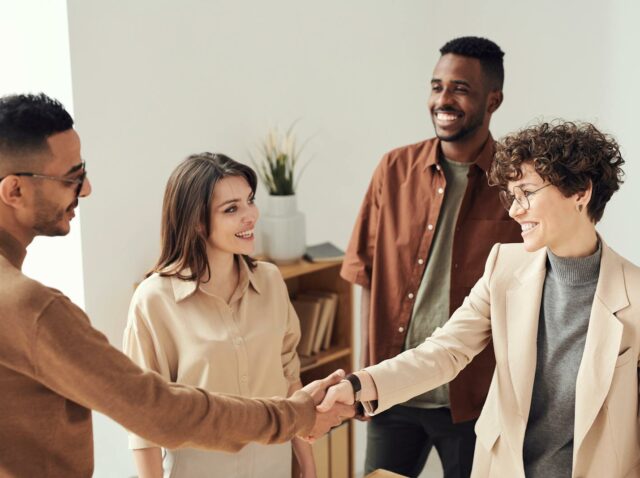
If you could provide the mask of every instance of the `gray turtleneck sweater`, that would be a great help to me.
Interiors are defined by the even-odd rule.
[[[591,310],[599,274],[601,253],[601,245],[592,256],[580,258],[561,258],[548,251],[547,271],[544,285],[537,337],[537,360],[531,405],[524,442],[523,457],[526,478],[571,477],[572,466],[576,379],[584,348]]]

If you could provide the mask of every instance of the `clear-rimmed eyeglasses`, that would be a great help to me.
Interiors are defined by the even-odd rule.
[[[506,190],[500,191],[499,196],[502,204],[508,212],[510,210],[515,200],[523,210],[528,210],[530,207],[530,197],[541,190],[552,185],[549,183],[533,191],[524,191],[520,186],[515,186],[512,193]]]
[[[81,171],[81,176],[74,178],[69,178],[62,176],[54,176],[39,174],[38,173],[24,172],[13,173],[3,177],[0,177],[0,182],[8,176],[17,176],[30,177],[38,179],[44,179],[53,180],[70,184],[76,184],[76,188],[75,190],[76,196],[79,196],[86,178],[87,174],[85,161],[83,160],[80,167],[77,169]]]

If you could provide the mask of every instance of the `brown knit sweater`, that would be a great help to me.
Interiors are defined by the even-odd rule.
[[[90,477],[94,471],[91,408],[109,416],[126,428],[162,446],[173,448],[185,446],[235,451],[251,441],[266,443],[284,442],[299,434],[308,434],[315,419],[313,402],[309,394],[299,391],[289,399],[244,399],[228,395],[214,394],[190,387],[167,383],[158,374],[143,371],[110,344],[104,335],[91,327],[88,317],[64,295],[24,276],[20,270],[26,251],[13,237],[0,229],[0,477]]]

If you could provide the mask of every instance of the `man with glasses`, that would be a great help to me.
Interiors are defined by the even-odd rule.
[[[143,371],[112,346],[102,334],[92,328],[86,315],[64,295],[24,276],[21,270],[27,247],[36,235],[57,236],[68,234],[78,200],[91,194],[91,186],[80,152],[80,139],[73,127],[73,120],[60,103],[42,94],[0,97],[0,285],[0,475],[4,477],[90,477],[93,472],[91,408],[105,414],[134,432],[162,446],[174,448],[184,446],[236,451],[249,442],[275,443],[287,441],[296,435],[315,438],[353,414],[352,407],[342,406],[325,415],[314,412],[327,387],[343,378],[340,372],[310,384],[287,399],[253,399],[211,394],[198,389],[167,383],[157,374]]]
[[[501,104],[504,75],[502,49],[489,39],[462,36],[443,45],[431,79],[428,106],[437,137],[393,150],[385,155],[375,171],[354,228],[341,273],[346,280],[362,286],[362,366],[373,365],[419,345],[450,318],[480,276],[492,245],[497,242],[520,242],[520,229],[500,206],[497,189],[488,186],[486,175],[493,159],[494,143],[489,130],[490,120]],[[470,475],[475,440],[474,425],[484,403],[495,365],[492,348],[488,347],[453,381],[372,418],[368,425],[365,471],[382,468],[407,476],[419,476],[432,447],[436,448],[443,464],[445,478],[462,478]]]

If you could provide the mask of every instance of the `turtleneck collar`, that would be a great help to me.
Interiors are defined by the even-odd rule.
[[[559,282],[569,285],[579,285],[593,282],[597,282],[599,274],[602,249],[602,244],[599,239],[597,250],[590,256],[574,258],[560,257],[556,255],[548,248],[547,253],[549,268],[548,273],[552,274]]]

